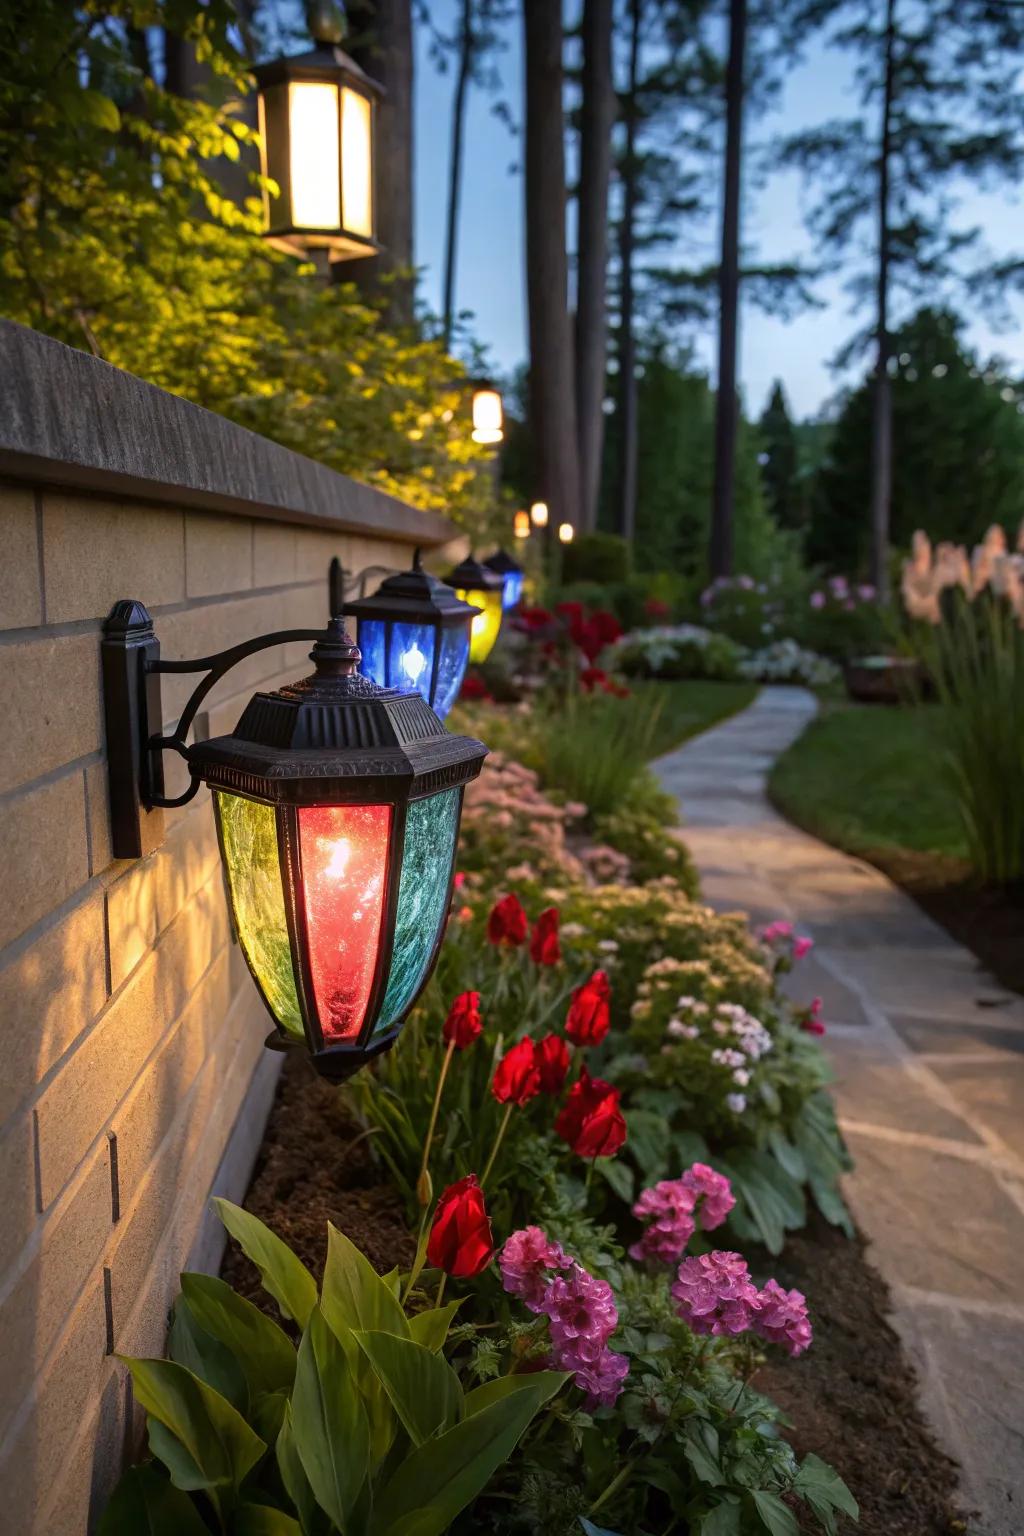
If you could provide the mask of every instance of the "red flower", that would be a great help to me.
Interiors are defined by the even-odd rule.
[[[809,1007],[798,1014],[799,1021],[801,1029],[808,1033],[818,1036],[823,1036],[826,1032],[826,1027],[820,1015],[823,1004],[821,997],[815,997]]]
[[[644,602],[644,610],[647,617],[655,620],[668,618],[671,611],[670,604],[657,597],[651,596]]]
[[[540,607],[520,608],[515,623],[516,627],[528,633],[535,633],[549,627],[553,621],[553,615],[547,610]]]
[[[487,924],[487,938],[490,943],[518,946],[525,942],[528,930],[528,922],[526,913],[515,893],[506,896],[496,903],[489,914]]]
[[[610,989],[606,973],[599,969],[583,984],[573,991],[566,1022],[566,1033],[573,1043],[582,1046],[597,1045],[606,1037],[610,1026]]]
[[[581,687],[588,693],[599,687],[606,691],[609,680],[606,672],[597,667],[589,666],[582,669],[579,676]]]
[[[484,681],[474,674],[468,674],[463,681],[460,692],[462,698],[468,700],[489,700],[491,696]]]
[[[467,991],[456,997],[452,1004],[443,1027],[443,1038],[446,1044],[453,1044],[456,1049],[464,1050],[478,1038],[482,1031],[482,1022],[479,1008],[480,1002],[480,993],[475,991]]]
[[[556,613],[568,622],[571,629],[574,624],[578,625],[583,622],[584,610],[583,604],[578,601],[564,601],[556,605]]]
[[[623,633],[622,627],[615,615],[607,610],[597,610],[589,621],[593,632],[601,641],[602,646],[613,643],[621,637]]]
[[[557,907],[550,907],[541,912],[534,925],[530,943],[530,956],[538,965],[551,966],[558,964],[562,958],[559,941],[559,913]]]
[[[453,890],[460,890],[465,883],[467,874],[463,871],[457,871],[453,877]]]
[[[554,1096],[560,1094],[569,1071],[569,1054],[567,1045],[562,1037],[552,1033],[535,1045],[534,1061],[539,1073],[541,1091]]]
[[[535,1048],[532,1039],[524,1038],[515,1045],[501,1058],[496,1067],[491,1086],[491,1091],[498,1102],[522,1104],[539,1093],[541,1089],[541,1074],[535,1056]]]
[[[626,1124],[619,1108],[619,1092],[606,1081],[591,1077],[585,1067],[580,1078],[572,1087],[565,1105],[555,1120],[555,1132],[579,1155],[586,1158],[614,1155],[626,1141]]]
[[[474,1173],[444,1190],[436,1207],[427,1247],[427,1262],[455,1278],[474,1277],[488,1266],[494,1251],[494,1242],[483,1194]]]

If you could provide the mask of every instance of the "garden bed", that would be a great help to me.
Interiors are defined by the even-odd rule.
[[[793,1424],[790,1436],[799,1454],[814,1452],[834,1465],[860,1503],[862,1536],[952,1536],[967,1529],[955,1506],[956,1469],[934,1443],[917,1405],[915,1373],[888,1321],[889,1301],[887,1286],[866,1258],[861,1240],[851,1241],[819,1219],[807,1232],[791,1236],[782,1255],[771,1259],[751,1251],[751,1260],[770,1266],[783,1284],[797,1287],[812,1297],[815,1344],[801,1360],[762,1365],[754,1384],[780,1404]],[[290,1244],[317,1277],[323,1272],[328,1220],[362,1247],[380,1271],[411,1263],[413,1248],[401,1197],[376,1169],[367,1141],[346,1111],[344,1094],[317,1077],[306,1060],[297,1055],[288,1058],[245,1204]],[[233,1243],[223,1262],[222,1277],[274,1317],[278,1311],[261,1288],[256,1270]]]

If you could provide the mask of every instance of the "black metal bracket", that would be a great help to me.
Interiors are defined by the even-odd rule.
[[[101,649],[109,775],[112,846],[116,858],[138,858],[152,851],[163,840],[162,810],[187,804],[198,792],[200,780],[192,773],[188,789],[176,798],[164,795],[163,752],[171,750],[188,760],[187,738],[200,706],[216,683],[232,668],[254,653],[280,644],[323,638],[324,628],[283,630],[260,636],[213,655],[182,661],[162,661],[152,618],[141,602],[121,599],[104,622]],[[161,675],[205,673],[192,692],[170,736],[151,728],[162,725]]]
[[[366,584],[373,576],[386,577],[398,574],[401,568],[371,565],[351,575],[345,571],[339,558],[335,555],[330,562],[328,577],[330,613],[332,617],[341,616],[346,602],[355,594],[361,599],[366,595]],[[421,551],[417,547],[413,563],[418,564]]]

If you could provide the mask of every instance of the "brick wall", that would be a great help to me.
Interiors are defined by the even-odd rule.
[[[215,1187],[239,1197],[260,1136],[280,1058],[261,1048],[270,1023],[229,933],[209,793],[165,815],[166,840],[145,861],[113,861],[110,849],[99,659],[100,622],[116,598],[136,597],[150,608],[166,659],[207,654],[264,631],[319,624],[326,616],[328,563],[337,553],[347,568],[405,562],[411,542],[86,494],[18,480],[0,484],[0,1015],[5,1050],[0,1082],[0,1180],[5,1216],[0,1254],[0,1528],[22,1536],[80,1536],[111,1486],[133,1431],[125,1374],[112,1353],[160,1353],[179,1271],[188,1264],[215,1265],[220,1250],[207,1199]],[[230,730],[254,686],[273,686],[308,672],[308,643],[258,653],[224,679],[207,703],[209,734]],[[195,679],[164,678],[165,727],[172,724]],[[168,794],[185,788],[182,766],[168,758]]]

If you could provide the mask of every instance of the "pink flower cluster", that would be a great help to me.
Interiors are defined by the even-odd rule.
[[[672,1263],[680,1259],[696,1229],[698,1214],[702,1229],[707,1232],[722,1224],[735,1203],[728,1179],[705,1164],[696,1163],[677,1180],[665,1180],[643,1191],[633,1208],[633,1215],[649,1222],[640,1240],[629,1249],[630,1256],[637,1260]]]
[[[708,1254],[686,1258],[679,1266],[671,1291],[680,1316],[695,1334],[736,1335],[751,1331],[771,1342],[779,1344],[793,1357],[802,1353],[812,1342],[812,1328],[808,1317],[805,1297],[797,1290],[786,1291],[772,1278],[759,1292],[750,1277],[746,1261],[735,1252],[715,1251]]]
[[[504,1290],[521,1298],[531,1312],[547,1314],[550,1325],[552,1367],[575,1373],[577,1385],[588,1393],[588,1406],[611,1406],[619,1395],[629,1370],[628,1358],[609,1349],[608,1342],[619,1322],[612,1289],[605,1281],[593,1276],[535,1225],[512,1234],[498,1255]]]
[[[777,958],[793,964],[803,958],[813,947],[813,940],[806,936],[796,934],[792,923],[786,920],[778,919],[767,925],[760,932],[761,940],[776,953]]]

